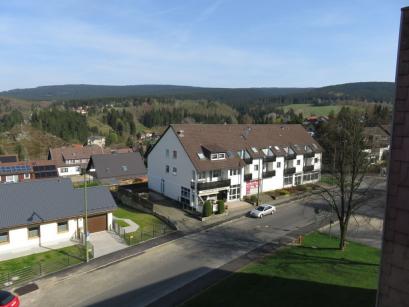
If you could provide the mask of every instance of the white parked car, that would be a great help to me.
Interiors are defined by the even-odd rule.
[[[271,205],[265,204],[263,204],[250,211],[250,216],[254,217],[261,218],[265,215],[270,214],[272,214],[276,212],[276,207]]]

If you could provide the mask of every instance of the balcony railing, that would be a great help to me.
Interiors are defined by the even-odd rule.
[[[271,170],[273,171],[269,171],[263,172],[263,176],[262,174],[263,178],[265,178],[274,177],[276,174],[275,170]]]
[[[244,181],[251,181],[252,179],[252,174],[251,173],[249,174],[244,174]]]
[[[293,154],[287,154],[284,158],[286,159],[284,160],[289,160],[296,159],[296,154],[295,153]]]
[[[263,159],[264,162],[275,162],[276,160],[276,156],[265,156]]]
[[[211,182],[198,182],[197,185],[197,190],[199,191],[213,189],[219,188],[228,187],[230,186],[231,180],[229,179],[225,179],[227,180],[223,180]]]
[[[303,169],[304,172],[309,172],[314,170],[314,165],[306,165],[308,166],[304,166]]]
[[[310,153],[305,153],[304,156],[304,158],[312,158],[316,155],[315,154],[314,152],[308,152]]]
[[[284,175],[290,175],[295,173],[296,169],[295,167],[291,167],[289,168],[285,168],[284,171]]]
[[[253,160],[252,158],[245,158],[243,159],[245,163],[246,164],[252,164]]]

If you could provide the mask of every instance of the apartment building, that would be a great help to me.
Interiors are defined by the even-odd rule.
[[[238,125],[177,124],[169,126],[148,154],[148,172],[149,188],[171,198],[200,211],[205,200],[212,200],[223,199],[227,201],[241,200],[244,196],[318,181],[320,177],[322,149],[301,125]]]

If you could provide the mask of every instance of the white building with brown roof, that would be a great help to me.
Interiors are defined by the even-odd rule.
[[[221,199],[228,201],[240,199],[245,196],[306,183],[310,183],[318,181],[320,177],[322,149],[301,125],[218,125],[196,124],[178,124],[169,126],[155,145],[148,154],[148,172],[149,188],[175,200],[201,211],[203,202],[208,199],[212,200]]]
[[[108,149],[105,149],[95,145],[93,146],[76,146],[53,148],[49,148],[48,160],[55,160],[58,170],[59,176],[69,176],[80,175],[82,170],[86,168],[90,159],[91,155],[102,154],[108,154],[112,152]]]

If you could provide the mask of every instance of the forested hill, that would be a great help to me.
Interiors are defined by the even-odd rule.
[[[169,97],[181,99],[202,99],[215,100],[232,104],[240,104],[261,101],[269,101],[273,102],[296,99],[301,101],[306,100],[323,99],[327,100],[336,99],[349,99],[384,102],[392,102],[394,94],[394,82],[360,82],[314,88],[213,88],[184,86],[164,85],[139,85],[117,86],[93,85],[66,85],[44,86],[34,88],[22,89],[17,89],[8,91],[0,92],[0,96],[11,97],[32,100],[46,100],[51,101],[114,97],[143,97],[147,96],[152,97]]]

